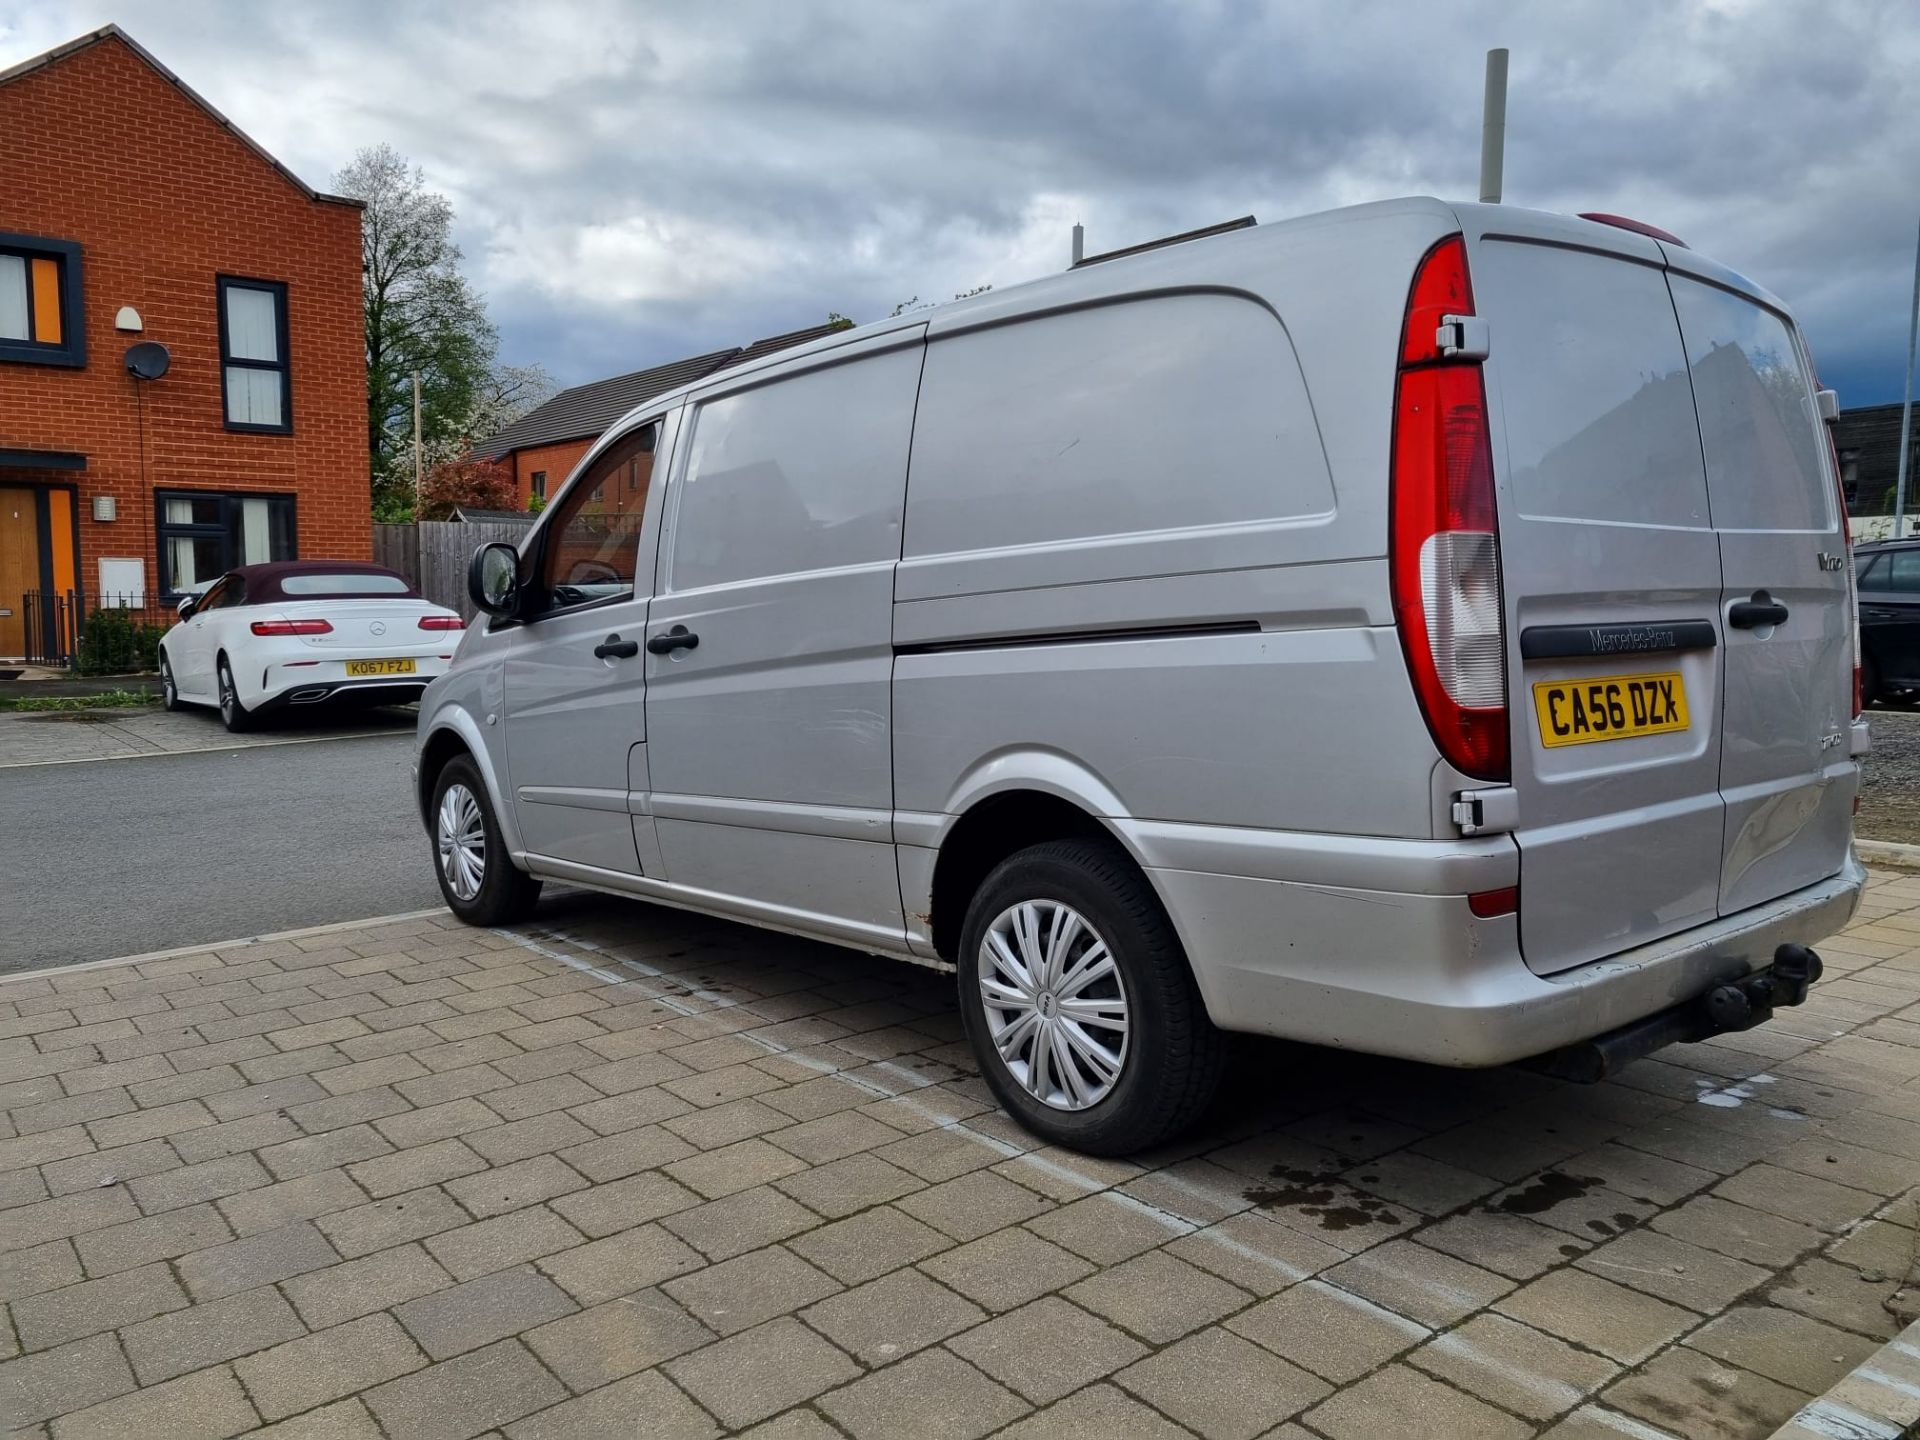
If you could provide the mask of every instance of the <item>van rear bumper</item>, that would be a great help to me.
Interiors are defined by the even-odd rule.
[[[1601,1035],[1682,1003],[1769,964],[1780,944],[1815,944],[1850,922],[1865,884],[1865,872],[1852,852],[1839,875],[1740,913],[1552,976],[1536,976],[1521,960],[1516,917],[1474,918],[1463,895],[1404,894],[1168,869],[1148,870],[1192,959],[1209,1015],[1223,1028],[1451,1066],[1483,1068],[1529,1058]]]

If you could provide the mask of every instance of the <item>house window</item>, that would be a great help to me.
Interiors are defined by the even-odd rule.
[[[227,429],[263,433],[291,433],[290,368],[287,361],[287,288],[279,282],[220,277],[218,281],[220,344]]]
[[[236,566],[297,558],[294,503],[292,496],[163,491],[155,493],[161,590],[171,598],[195,590]]]
[[[531,472],[530,486],[532,497],[544,501],[547,497],[547,473],[543,470]]]
[[[84,321],[82,308],[80,247],[74,243],[0,232],[0,360],[81,367],[85,360]]]

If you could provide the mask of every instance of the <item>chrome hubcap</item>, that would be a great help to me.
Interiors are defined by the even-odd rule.
[[[456,897],[464,901],[471,900],[478,894],[485,875],[485,832],[479,804],[466,785],[456,783],[448,787],[440,802],[436,828],[438,856],[442,872]]]
[[[1118,968],[1105,942],[1078,912],[1056,901],[1036,900],[1018,903],[1001,914],[987,930],[979,955],[979,985],[992,1041],[1011,1074],[1030,1094],[1051,1108],[1072,1111],[1087,1109],[1106,1097],[1122,1074],[1127,1056],[1129,1028],[1128,1003]]]

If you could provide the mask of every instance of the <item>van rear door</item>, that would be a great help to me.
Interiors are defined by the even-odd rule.
[[[1520,936],[1525,962],[1537,973],[1553,973],[1712,920],[1719,911],[1724,808],[1721,795],[1721,568],[1686,357],[1658,245],[1647,238],[1546,216],[1464,206],[1475,308],[1488,322],[1487,390],[1496,469],[1513,786],[1517,793],[1521,860]]]
[[[1690,365],[1713,519],[1721,553],[1724,690],[1720,784],[1727,811],[1718,909],[1729,915],[1836,874],[1847,861],[1857,771],[1849,752],[1854,660],[1847,551],[1829,447],[1818,413],[1807,360],[1795,327],[1737,277],[1684,251],[1671,250],[1669,280]]]

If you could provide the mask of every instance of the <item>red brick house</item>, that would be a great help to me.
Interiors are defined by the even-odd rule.
[[[368,558],[371,553],[359,203],[314,192],[115,26],[106,27],[0,73],[0,461],[0,657],[58,657],[71,639],[74,613],[104,602],[153,611],[235,564],[292,557]],[[165,374],[138,379],[132,365],[158,369],[159,349],[130,354],[136,345],[164,346]]]
[[[725,368],[826,336],[843,326],[833,323],[760,339],[746,346],[725,349],[563,390],[478,447],[476,454],[503,463],[514,475],[519,506],[524,509],[535,496],[543,502],[557,491],[573,468],[606,429],[631,410],[655,396],[692,383]]]

